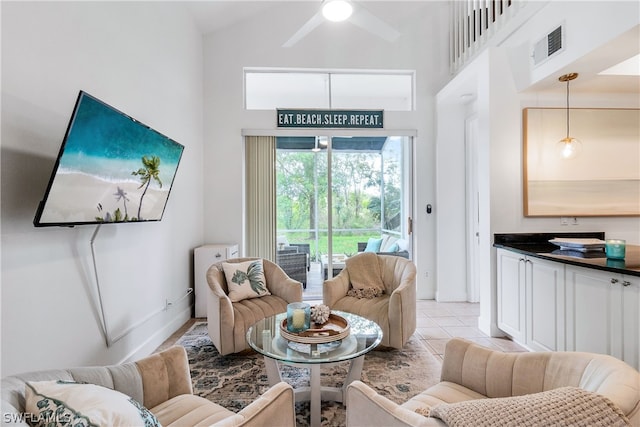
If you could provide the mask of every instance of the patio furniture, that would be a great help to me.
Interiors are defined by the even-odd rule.
[[[345,267],[345,261],[348,257],[344,254],[332,254],[332,277],[337,276]],[[323,273],[323,279],[326,280],[328,279],[328,255],[321,255],[321,269]]]
[[[308,267],[307,269],[308,257],[306,253],[298,252],[298,248],[293,246],[285,246],[282,250],[278,250],[276,254],[276,262],[289,277],[302,283],[304,289],[306,289]]]
[[[289,246],[297,248],[299,253],[303,253],[307,254],[307,271],[311,270],[310,269],[310,244],[306,243],[293,243],[289,244]]]
[[[409,253],[406,248],[407,242],[403,239],[399,239],[395,237],[387,235],[383,235],[380,239],[369,239],[372,240],[379,240],[379,246],[373,252],[383,255],[389,255],[400,256],[409,259]],[[367,249],[368,242],[357,242],[358,253],[365,252]]]

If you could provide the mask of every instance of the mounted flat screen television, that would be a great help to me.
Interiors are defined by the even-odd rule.
[[[34,220],[35,227],[54,226],[70,226],[88,224],[161,221],[184,148],[185,147],[83,91],[80,91],[44,197],[38,207]]]

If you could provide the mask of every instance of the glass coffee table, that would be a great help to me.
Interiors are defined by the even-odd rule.
[[[331,312],[343,317],[350,323],[350,334],[341,340],[323,344],[304,344],[296,342],[290,342],[280,336],[280,324],[286,317],[286,313],[281,313],[264,319],[251,326],[248,330],[246,336],[248,343],[254,350],[263,355],[270,386],[282,381],[278,363],[301,365],[310,369],[310,387],[298,388],[294,390],[296,401],[310,401],[310,426],[315,427],[321,425],[321,400],[328,400],[343,402],[346,395],[346,388],[352,382],[361,378],[365,354],[372,350],[381,342],[383,334],[381,328],[374,322],[357,315],[340,311]],[[328,387],[320,385],[320,370],[321,366],[350,360],[349,371],[342,387]]]

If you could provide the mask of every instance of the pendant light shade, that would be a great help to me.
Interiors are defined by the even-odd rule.
[[[327,0],[324,5],[322,9],[323,16],[328,20],[335,22],[340,22],[345,20],[349,18],[353,11],[353,7],[348,1],[344,0]]]
[[[577,78],[579,73],[570,73],[559,77],[559,82],[566,82],[566,137],[557,142],[556,147],[561,158],[566,159],[572,159],[578,156],[582,150],[582,142],[578,139],[570,136],[570,119],[569,114],[570,110],[569,105],[569,82]]]
[[[559,153],[561,158],[569,160],[577,157],[581,153],[582,149],[582,142],[576,138],[568,137],[564,138],[557,142],[557,149]]]

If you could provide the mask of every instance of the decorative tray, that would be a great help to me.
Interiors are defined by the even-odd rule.
[[[570,250],[583,252],[592,251],[602,251],[605,246],[605,241],[599,239],[589,238],[555,238],[548,241],[558,246],[564,250]]]
[[[340,340],[346,337],[350,334],[350,326],[348,321],[341,316],[334,314],[330,314],[326,323],[320,325],[312,323],[312,328],[298,333],[291,332],[287,330],[287,318],[283,319],[280,325],[280,334],[284,339],[295,342],[307,344],[320,344]]]

